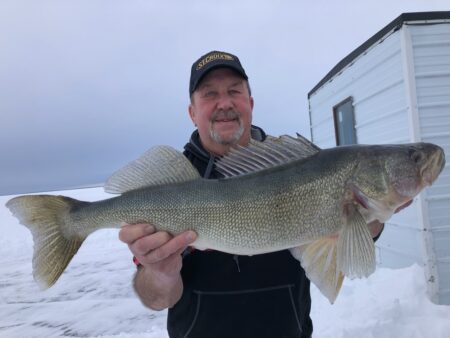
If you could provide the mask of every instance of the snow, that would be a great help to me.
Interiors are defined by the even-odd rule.
[[[33,244],[30,232],[14,219],[4,205],[10,197],[0,197],[0,338],[45,337],[166,338],[166,311],[157,312],[145,308],[134,294],[131,283],[135,268],[131,260],[131,255],[126,246],[117,239],[118,229],[97,231],[88,238],[58,282],[50,289],[42,291],[33,280],[31,265]],[[402,269],[378,268],[374,274],[367,279],[355,280],[346,280],[335,304],[331,305],[313,285],[311,290],[313,302],[311,315],[314,323],[314,337],[327,338],[377,337],[390,338],[440,338],[449,337],[450,327],[450,306],[435,305],[427,299],[423,267],[416,265]],[[85,200],[95,200],[109,197],[99,189],[85,189],[58,193]]]

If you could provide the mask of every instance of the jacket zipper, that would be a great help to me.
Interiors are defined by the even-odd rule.
[[[238,255],[233,255],[233,259],[235,262],[239,273],[240,272],[241,272],[240,268]]]

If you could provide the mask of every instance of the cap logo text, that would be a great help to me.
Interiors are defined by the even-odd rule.
[[[208,55],[199,62],[196,68],[197,72],[199,70],[207,64],[215,60],[222,60],[233,61],[234,59],[231,55],[223,53],[214,53]]]

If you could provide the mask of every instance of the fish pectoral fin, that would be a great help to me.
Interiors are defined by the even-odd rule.
[[[337,268],[337,246],[338,238],[335,236],[331,237],[324,237],[304,245],[290,249],[293,256],[298,260],[299,260],[306,273],[307,277],[315,284],[324,296],[332,303],[335,301],[342,285],[344,276]]]
[[[374,243],[368,227],[364,219],[358,211],[355,204],[345,206],[344,212],[345,218],[345,223],[338,237],[337,252],[337,268],[346,276],[350,278],[360,277],[367,277],[375,271],[376,264]]]
[[[113,174],[107,181],[104,187],[105,191],[109,193],[121,193],[145,187],[184,182],[194,180],[200,178],[199,173],[183,154],[170,146],[157,146],[149,150],[141,156]]]

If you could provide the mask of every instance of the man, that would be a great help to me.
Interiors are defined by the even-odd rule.
[[[196,238],[196,234],[190,231],[174,236],[162,231],[156,231],[152,225],[137,224],[123,226],[119,235],[121,240],[128,244],[139,265],[134,281],[135,290],[144,304],[155,310],[168,309],[168,331],[170,337],[206,337],[210,338],[265,337],[311,337],[312,332],[310,288],[310,283],[299,263],[288,250],[255,256],[238,256],[210,250],[203,251],[187,248]],[[252,138],[262,141],[266,138],[263,130],[251,125],[254,104],[247,76],[238,58],[230,53],[213,51],[199,58],[192,66],[189,91],[191,102],[188,109],[190,117],[197,128],[185,148],[185,154],[205,179],[221,177],[214,167],[214,157],[223,155],[235,144],[246,146]],[[371,225],[372,236],[376,236],[383,230],[380,223]]]

